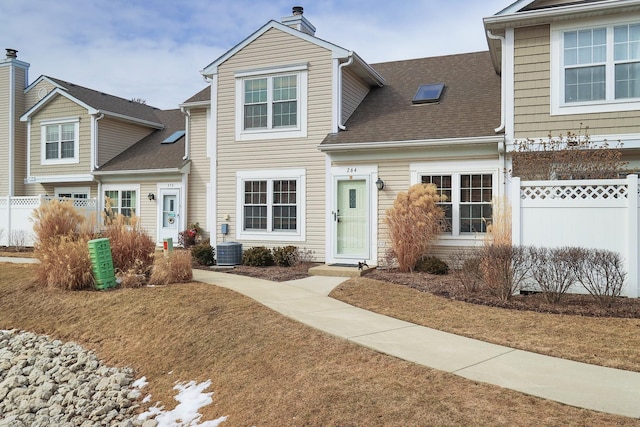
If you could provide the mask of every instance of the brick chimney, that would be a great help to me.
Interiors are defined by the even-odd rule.
[[[304,9],[300,6],[294,6],[292,9],[292,16],[283,17],[281,23],[297,30],[313,36],[315,35],[316,28],[303,16]]]

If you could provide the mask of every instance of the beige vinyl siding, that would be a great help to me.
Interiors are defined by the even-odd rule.
[[[145,182],[140,184],[140,194],[138,195],[139,201],[139,210],[137,213],[141,226],[152,238],[154,242],[157,242],[157,221],[158,211],[161,201],[158,197],[157,184],[156,182]],[[157,199],[153,201],[148,200],[148,193],[154,193]]]
[[[226,240],[235,239],[236,231],[236,171],[287,168],[303,168],[306,172],[306,242],[278,242],[242,241],[245,248],[254,245],[281,246],[289,243],[315,251],[315,259],[324,259],[325,231],[325,156],[316,148],[331,130],[332,108],[332,56],[330,51],[275,29],[271,29],[219,66],[218,83],[218,115],[217,119],[218,171],[217,193],[218,197],[218,223],[228,223],[231,231]],[[235,142],[235,81],[234,72],[271,67],[275,67],[308,62],[308,73],[307,138],[248,141]],[[217,234],[217,240],[221,242],[222,236]],[[229,214],[229,220],[224,219]]]
[[[348,68],[343,69],[342,94],[343,101],[342,108],[342,124],[344,124],[369,92],[370,87],[366,84],[354,73]]]
[[[0,69],[0,175],[0,196],[5,196],[9,194],[9,181],[7,175],[9,170],[9,138],[10,122],[9,118],[10,104],[10,79],[11,67],[3,65]]]
[[[186,225],[197,222],[203,230],[208,230],[210,226],[206,221],[207,215],[207,185],[210,181],[210,159],[207,155],[207,109],[198,109],[190,111],[190,122],[189,126],[190,138],[190,156],[191,162],[190,173],[188,177],[188,188],[186,192],[186,196],[188,201],[187,210],[187,221]]]
[[[31,123],[31,151],[30,155],[31,169],[31,175],[36,176],[64,175],[77,174],[89,174],[91,170],[91,119],[86,110],[68,99],[61,96],[57,96],[42,109],[32,116]],[[41,165],[41,122],[47,120],[53,120],[72,117],[80,117],[79,130],[79,163],[56,165]]]
[[[52,91],[56,86],[45,80],[42,80],[28,90],[25,94],[25,112],[33,106],[42,99],[41,95],[45,95]]]
[[[140,125],[111,118],[105,117],[98,121],[98,165],[101,166],[146,136],[153,132],[153,129]]]
[[[565,134],[569,131],[578,132],[581,126],[588,126],[590,135],[603,135],[640,133],[640,115],[639,111],[550,116],[550,81],[551,77],[550,62],[550,29],[548,25],[524,28],[515,30],[514,111],[514,127],[516,139],[535,138]]]
[[[27,70],[16,66],[15,73],[15,111],[14,122],[15,130],[14,139],[15,143],[14,148],[14,160],[13,164],[14,170],[14,195],[22,195],[24,191],[24,180],[26,176],[27,153],[26,146],[26,123],[20,121],[20,117],[25,108],[25,100],[24,91],[27,81]]]

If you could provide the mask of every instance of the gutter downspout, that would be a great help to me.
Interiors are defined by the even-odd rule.
[[[181,112],[186,116],[185,133],[185,154],[182,159],[185,160],[189,159],[190,137],[190,121],[191,117],[190,114],[190,110],[186,109],[183,107],[181,107]]]
[[[349,52],[348,61],[339,65],[338,70],[338,80],[339,78],[338,87],[338,129],[345,131],[346,129],[342,121],[342,103],[343,105],[342,96],[342,69],[352,64],[353,62],[353,52]]]
[[[98,160],[98,139],[99,141],[98,134],[98,121],[104,118],[104,114],[100,114],[100,116],[96,117],[94,115],[94,136],[95,140],[93,145],[94,147],[94,160],[93,169],[94,171],[98,169],[99,169]]]
[[[504,52],[502,52],[501,57],[501,74],[500,72],[501,80],[501,122],[499,127],[495,129],[496,133],[503,131],[505,127],[506,88],[506,80],[504,76],[504,73],[506,65],[506,58]],[[493,35],[489,29],[486,33],[489,39],[496,40],[500,40],[502,47],[504,47],[505,43],[505,37]]]

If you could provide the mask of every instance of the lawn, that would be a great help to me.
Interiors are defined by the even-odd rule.
[[[497,387],[474,382],[387,356],[317,331],[288,319],[245,297],[223,288],[198,283],[97,292],[93,291],[66,292],[40,289],[33,282],[33,265],[0,264],[0,329],[18,328],[77,342],[95,351],[101,359],[115,366],[130,366],[149,380],[147,392],[152,394],[152,402],[161,401],[169,409],[175,405],[173,385],[177,381],[211,381],[214,402],[201,410],[204,421],[229,416],[222,426],[322,426],[493,425],[594,425],[605,426],[640,425],[640,421],[566,406]]]

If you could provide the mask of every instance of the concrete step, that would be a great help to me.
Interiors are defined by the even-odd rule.
[[[359,269],[357,265],[330,265],[326,264],[312,267],[308,270],[310,275],[315,276],[344,277],[358,277],[364,275],[375,267],[371,268],[366,267],[366,266],[361,269]]]

